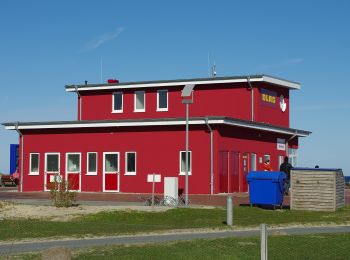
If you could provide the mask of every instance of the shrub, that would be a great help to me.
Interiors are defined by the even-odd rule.
[[[50,198],[55,206],[58,207],[71,207],[76,200],[76,192],[69,190],[72,186],[70,182],[61,178],[60,174],[55,174],[54,182],[51,182],[47,184],[47,189],[51,190],[50,191]]]

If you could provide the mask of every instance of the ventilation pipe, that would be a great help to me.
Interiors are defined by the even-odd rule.
[[[248,84],[251,91],[251,120],[253,123],[254,119],[254,90],[250,80],[250,76],[248,76],[247,79]]]
[[[211,195],[215,194],[214,193],[214,177],[213,160],[213,132],[211,126],[209,125],[208,118],[205,118],[205,122],[209,130],[210,134],[210,187]]]
[[[18,121],[15,125],[15,129],[17,133],[18,133],[20,138],[21,154],[21,159],[20,157],[21,162],[20,179],[20,192],[23,192],[23,176],[24,154],[23,149],[24,151],[24,137],[20,130],[18,128]]]
[[[79,104],[78,103],[79,108],[78,121],[82,120],[81,119],[82,109],[81,102],[82,104],[81,96],[78,90],[78,86],[76,85],[74,85],[75,91],[76,92],[78,96],[78,100]],[[87,81],[85,81],[85,84],[87,84]]]

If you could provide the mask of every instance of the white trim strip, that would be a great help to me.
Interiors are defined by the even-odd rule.
[[[161,87],[176,86],[180,86],[190,84],[198,85],[209,84],[216,84],[248,82],[247,78],[240,78],[238,79],[229,79],[207,80],[189,81],[169,82],[155,83],[149,82],[151,83],[132,84],[126,85],[107,85],[87,87],[82,88],[78,89],[79,91],[98,90],[122,89],[140,88]],[[263,81],[283,86],[294,89],[300,89],[300,84],[288,81],[267,76],[256,78],[251,78],[249,82],[261,82]],[[66,92],[75,92],[75,88],[66,89]]]
[[[176,120],[172,121],[160,121],[138,122],[109,122],[77,124],[58,124],[26,125],[22,126],[20,124],[17,128],[21,130],[24,129],[30,130],[31,129],[54,129],[77,128],[83,128],[108,127],[119,127],[142,126],[153,126],[184,125],[186,124],[185,120]],[[226,119],[220,119],[216,120],[208,120],[208,124],[224,124],[241,127],[260,130],[278,133],[285,134],[295,134],[298,136],[305,137],[309,134],[294,133],[294,132],[281,129],[277,129],[272,127],[260,125],[252,125],[248,123],[242,122],[236,122]],[[205,119],[197,119],[189,121],[189,125],[198,125],[205,124]],[[5,129],[10,130],[15,130],[15,126],[6,126]]]

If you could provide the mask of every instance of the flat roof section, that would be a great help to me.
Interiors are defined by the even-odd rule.
[[[152,126],[159,126],[182,125],[186,124],[185,118],[162,118],[160,119],[143,119],[121,120],[100,120],[64,121],[34,122],[17,122],[3,123],[5,129],[12,130],[17,130],[15,129],[23,130],[46,129],[56,129],[79,128],[94,128],[109,127]],[[193,117],[189,118],[189,125],[199,125],[208,123],[211,124],[221,124],[252,129],[278,133],[303,137],[309,136],[311,132],[303,130],[281,127],[263,123],[244,120],[220,116],[211,116],[207,117]]]
[[[115,83],[107,84],[109,83],[99,84],[65,85],[65,88],[67,92],[69,92],[99,90],[129,89],[132,88],[153,88],[175,86],[180,86],[190,84],[200,85],[209,84],[239,83],[247,83],[249,78],[250,82],[264,82],[272,84],[291,89],[300,89],[300,83],[295,82],[272,76],[262,74],[260,75],[234,76],[223,77],[205,78],[180,79],[172,80],[143,81],[137,82],[129,82]]]

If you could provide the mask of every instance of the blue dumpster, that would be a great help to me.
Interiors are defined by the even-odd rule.
[[[249,185],[250,205],[263,205],[282,206],[284,195],[284,183],[286,179],[286,174],[283,172],[253,171],[248,173],[247,177],[247,181]]]

